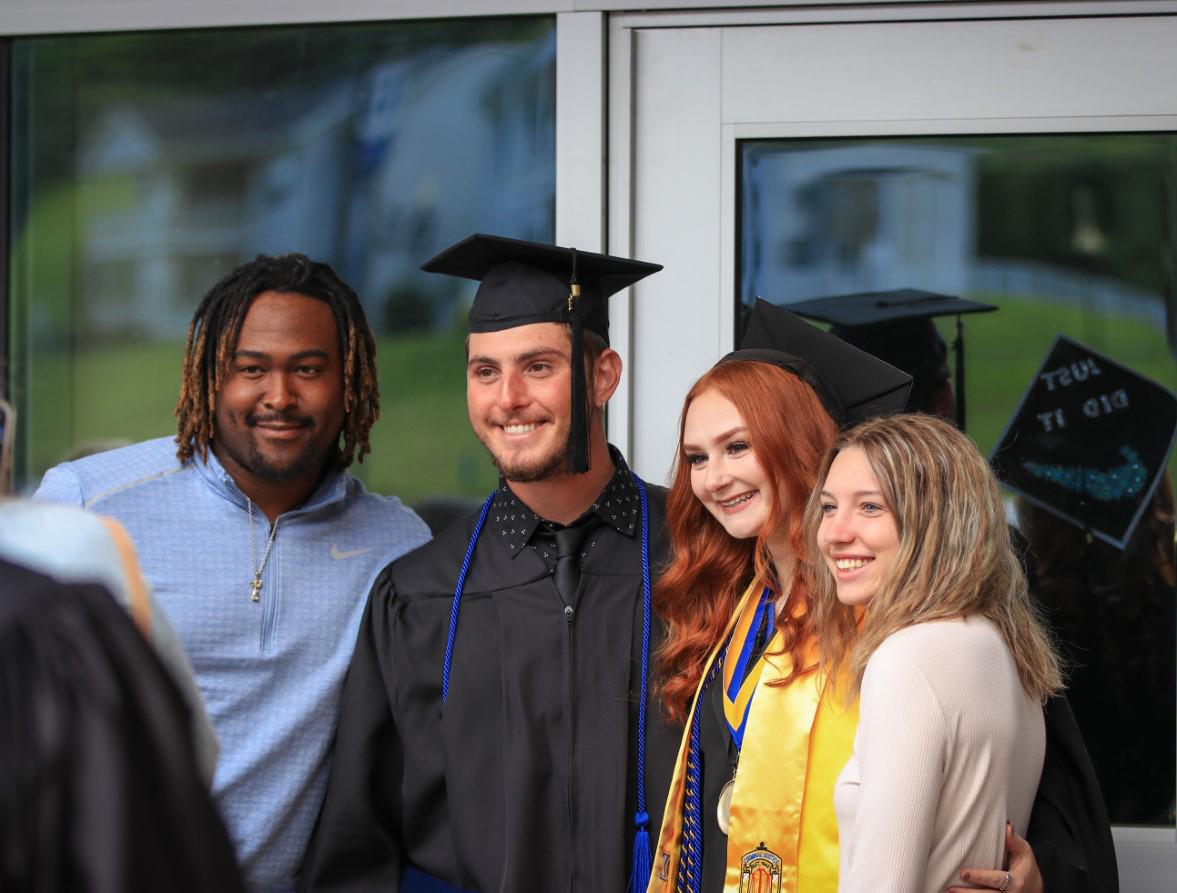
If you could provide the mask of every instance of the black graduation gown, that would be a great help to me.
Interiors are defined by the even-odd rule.
[[[396,891],[406,863],[464,889],[478,891],[624,891],[628,880],[636,797],[635,731],[640,687],[642,610],[640,531],[630,537],[605,525],[594,535],[597,544],[581,560],[581,578],[573,619],[569,622],[544,560],[528,549],[513,557],[487,526],[479,541],[464,590],[446,705],[441,704],[442,667],[455,582],[476,519],[473,514],[385,570],[372,589],[345,689],[330,782],[303,876],[303,890]],[[682,729],[665,722],[651,690],[646,727],[646,805],[653,849]],[[663,491],[650,486],[650,558],[655,574],[666,553]],[[654,618],[652,652],[662,635]]]
[[[168,674],[121,607],[100,586],[63,584],[0,560],[0,889],[6,893],[66,891],[73,893],[119,893],[166,890],[172,893],[244,893],[231,843],[196,767],[187,706]]]
[[[1073,893],[1116,893],[1118,889],[1118,870],[1107,810],[1095,773],[1067,699],[1059,696],[1049,700],[1045,708],[1046,750],[1042,774],[1032,812],[1027,835],[1042,873],[1046,890]]]

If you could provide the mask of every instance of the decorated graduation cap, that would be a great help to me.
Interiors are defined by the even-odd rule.
[[[1060,334],[1052,346],[989,459],[1001,481],[1033,503],[1122,550],[1129,541],[1162,474],[1177,433],[1177,397],[1166,388]]]
[[[935,317],[956,315],[956,336],[953,343],[955,358],[955,394],[956,424],[963,430],[965,426],[965,365],[962,315],[995,311],[996,306],[914,289],[897,290],[826,297],[790,304],[789,309],[802,316],[833,324],[832,333],[867,352],[904,370],[913,376],[914,409],[926,409],[923,404],[938,385],[948,380],[947,349],[932,321]]]
[[[784,309],[758,298],[747,321],[740,348],[724,357],[720,362],[741,360],[771,363],[795,374],[812,387],[836,422],[844,426],[874,416],[903,411],[913,381],[910,375],[828,333],[824,332]]]
[[[472,234],[423,264],[421,270],[480,281],[470,310],[468,329],[470,333],[494,332],[545,321],[571,325],[572,415],[569,438],[570,472],[583,473],[589,469],[588,424],[589,411],[583,360],[583,330],[593,331],[608,343],[608,297],[661,269],[661,265],[563,247],[483,234]]]

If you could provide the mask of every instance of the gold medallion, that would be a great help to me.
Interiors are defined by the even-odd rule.
[[[726,836],[730,832],[732,799],[734,789],[735,779],[734,777],[726,783],[722,789],[718,799],[717,812],[717,822],[720,829]]]

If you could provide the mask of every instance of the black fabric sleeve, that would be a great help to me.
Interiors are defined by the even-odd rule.
[[[231,843],[198,769],[189,730],[190,712],[174,682],[123,610],[100,586],[61,584],[0,561],[0,803],[0,890],[73,890],[91,893],[122,893],[133,890],[166,890],[178,893],[245,893]]]
[[[1045,707],[1046,749],[1043,770],[1029,825],[1027,836],[1042,874],[1046,893],[1117,893],[1119,888],[1116,858],[1106,806],[1097,780],[1068,701],[1061,695],[1050,699]]]
[[[387,619],[394,596],[387,569],[377,580],[369,596],[343,692],[340,718],[326,795],[301,878],[300,891],[324,893],[397,893],[405,861],[401,834],[398,780],[402,775],[399,737],[390,705],[393,695],[386,683],[381,650],[390,643]]]

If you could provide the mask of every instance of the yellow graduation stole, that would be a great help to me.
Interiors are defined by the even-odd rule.
[[[791,670],[790,656],[780,653],[779,636],[775,635],[766,650],[744,736],[732,800],[724,893],[823,893],[837,888],[839,857],[836,817],[833,808],[834,781],[850,756],[858,718],[857,704],[847,709],[838,698],[818,691],[817,672],[808,673],[783,686],[769,684],[785,678]],[[672,893],[676,889],[690,723],[689,718],[667,802],[647,893]],[[750,614],[765,584],[755,580],[743,595],[718,645],[708,659],[701,679],[706,679],[736,624]],[[702,681],[691,704],[691,717],[698,708]],[[815,642],[808,645],[806,660],[816,658]]]

